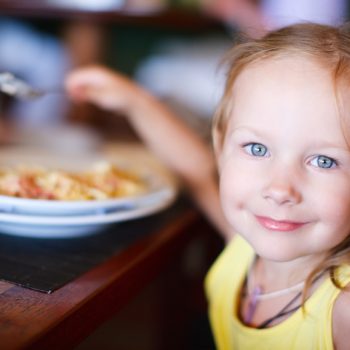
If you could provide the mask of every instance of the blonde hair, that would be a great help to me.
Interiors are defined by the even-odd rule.
[[[233,90],[236,79],[243,70],[249,66],[264,60],[296,56],[309,58],[313,60],[330,73],[333,79],[339,109],[341,102],[337,87],[342,83],[350,86],[350,23],[345,24],[339,27],[334,27],[309,23],[304,23],[287,27],[271,32],[261,39],[238,44],[227,54],[228,70],[225,91],[215,113],[213,123],[213,138],[215,153],[219,154],[222,149],[229,119],[232,114]],[[333,282],[337,287],[342,288],[334,273],[335,269],[345,263],[350,263],[350,231],[349,236],[340,244],[330,251],[328,257],[313,270],[307,280],[304,292],[304,301],[308,289],[316,276],[322,272],[329,271]],[[341,118],[344,134],[348,134],[344,122],[345,118]]]

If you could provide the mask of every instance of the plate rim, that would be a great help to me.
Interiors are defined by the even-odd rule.
[[[0,223],[13,224],[25,224],[41,226],[76,226],[100,224],[105,224],[127,220],[133,218],[142,217],[138,215],[146,215],[163,209],[171,204],[176,199],[176,192],[174,188],[169,188],[163,191],[162,196],[152,203],[144,204],[132,209],[122,210],[117,210],[107,213],[100,213],[88,215],[58,216],[24,215],[18,214],[0,213]]]

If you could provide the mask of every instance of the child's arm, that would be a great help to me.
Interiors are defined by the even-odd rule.
[[[74,100],[91,102],[104,109],[117,112],[123,112],[128,118],[134,128],[147,146],[175,172],[179,175],[184,182],[196,202],[227,240],[231,238],[227,223],[223,216],[219,200],[217,183],[215,177],[215,161],[212,153],[202,140],[175,115],[159,101],[133,82],[117,73],[101,67],[94,66],[77,70],[70,74],[66,81],[67,91]]]
[[[339,350],[345,350],[349,349],[350,339],[350,331],[349,333],[350,325],[350,315],[349,311],[350,307],[350,294],[349,290],[350,286],[348,285],[345,290],[341,292],[336,301],[333,310],[333,331],[332,329],[334,349]]]

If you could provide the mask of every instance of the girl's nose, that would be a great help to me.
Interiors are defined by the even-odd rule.
[[[293,205],[298,204],[301,200],[302,196],[295,183],[287,173],[283,176],[279,176],[277,177],[272,175],[273,179],[267,184],[263,190],[263,197],[268,201],[275,204],[280,205]]]

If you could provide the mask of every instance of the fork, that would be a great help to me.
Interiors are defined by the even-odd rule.
[[[49,93],[64,93],[64,88],[48,89],[41,89],[35,88],[31,86],[27,83],[21,79],[8,72],[0,73],[0,91],[7,94],[15,97],[21,99],[33,100],[34,99],[39,98]]]

